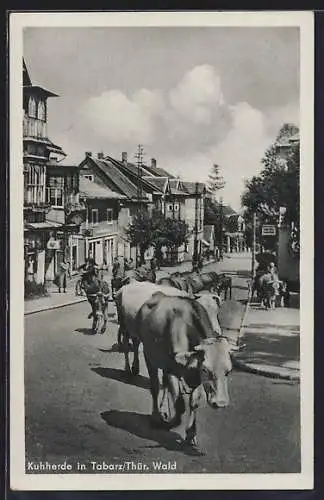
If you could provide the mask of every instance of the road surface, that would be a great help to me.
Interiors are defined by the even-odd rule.
[[[77,305],[40,313],[25,317],[26,465],[30,460],[28,472],[37,472],[32,468],[42,460],[57,465],[67,460],[75,474],[78,462],[85,467],[84,472],[108,472],[102,469],[103,463],[120,465],[130,461],[136,464],[146,464],[150,473],[155,462],[171,463],[176,469],[165,472],[259,473],[300,472],[299,397],[299,383],[276,380],[233,370],[229,382],[231,403],[228,408],[215,410],[208,407],[200,409],[198,415],[198,434],[203,454],[195,455],[180,446],[177,432],[152,429],[149,422],[151,403],[147,374],[142,357],[140,375],[131,382],[124,377],[123,366],[123,355],[114,348],[117,330],[116,318],[110,317],[107,334],[92,336],[89,329],[91,321],[86,318],[90,308],[87,303]],[[126,471],[131,472],[130,465],[126,465]],[[111,314],[115,309],[110,305]]]

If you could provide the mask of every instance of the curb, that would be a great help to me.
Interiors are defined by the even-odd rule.
[[[277,372],[274,368],[258,367],[250,363],[239,360],[235,351],[232,351],[231,359],[234,366],[245,372],[263,376],[274,379],[278,379],[294,381],[300,381],[300,373],[283,373],[282,369],[278,368]],[[250,288],[247,301],[246,306],[238,336],[237,345],[239,350],[243,331],[246,327],[245,322],[247,318],[250,304],[251,302],[251,288]]]
[[[254,374],[263,376],[274,379],[279,379],[293,381],[300,381],[300,374],[296,373],[284,373],[278,369],[278,371],[274,371],[274,369],[260,368],[257,367],[239,360],[234,356],[233,356],[232,360],[235,367],[243,371]]]
[[[85,297],[79,299],[71,301],[61,304],[57,304],[46,306],[41,307],[38,309],[33,310],[25,312],[24,311],[24,316],[25,316],[42,312],[50,310],[52,310],[60,308],[77,304],[81,303],[87,300]]]

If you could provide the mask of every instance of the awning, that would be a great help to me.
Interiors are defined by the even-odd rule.
[[[62,228],[63,225],[61,223],[49,222],[37,222],[33,223],[26,223],[25,225],[25,229],[30,230],[46,230]]]
[[[202,239],[201,242],[202,240],[202,244],[204,244],[206,246],[210,246],[210,242],[209,244],[206,240]]]

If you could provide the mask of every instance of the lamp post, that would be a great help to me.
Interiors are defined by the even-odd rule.
[[[256,214],[254,211],[253,215],[252,228],[252,267],[251,271],[252,277],[253,279],[255,276],[255,266],[256,246]]]

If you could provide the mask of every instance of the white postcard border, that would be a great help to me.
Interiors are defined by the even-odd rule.
[[[10,484],[12,489],[23,490],[181,490],[202,490],[313,489],[313,413],[314,399],[313,376],[313,178],[314,148],[313,144],[314,96],[314,16],[311,12],[146,12],[89,12],[11,12],[10,17],[9,45],[10,79],[10,421]],[[117,474],[69,474],[65,475],[55,474],[37,475],[25,474],[24,343],[24,320],[23,241],[22,107],[22,75],[21,64],[23,52],[23,29],[29,26],[41,27],[140,26],[239,26],[250,27],[281,26],[295,26],[300,28],[300,66],[301,84],[300,97],[301,177],[301,259],[300,266],[301,288],[301,309],[300,313],[301,327],[301,447],[302,469],[300,474]]]

